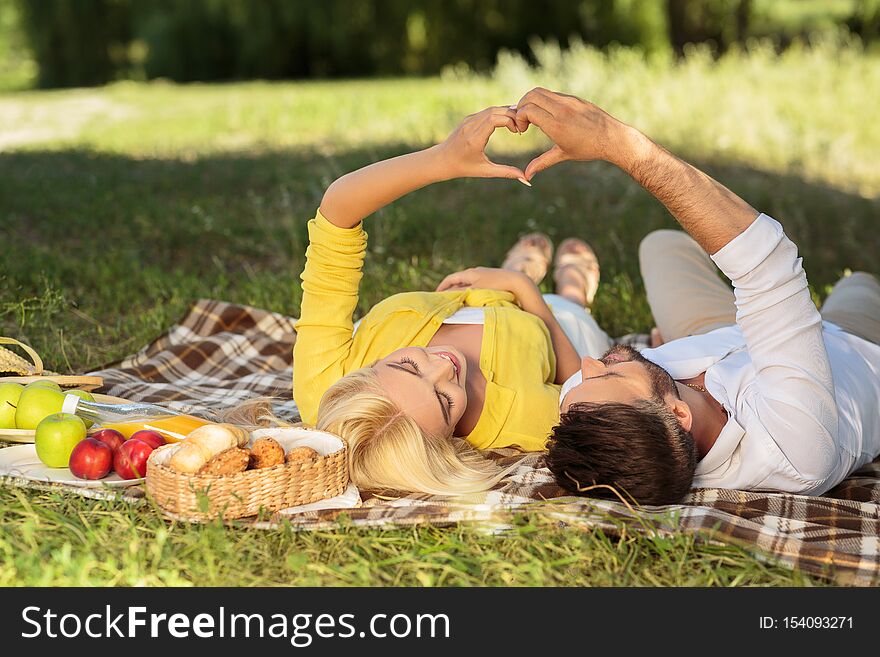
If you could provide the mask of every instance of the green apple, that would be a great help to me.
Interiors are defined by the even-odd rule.
[[[0,429],[12,429],[16,428],[15,419],[16,408],[21,394],[25,387],[16,383],[4,383],[0,385]]]
[[[45,379],[38,379],[38,380],[31,382],[27,384],[28,387],[33,386],[44,386],[62,393],[62,389],[60,385],[53,381]]]
[[[46,466],[58,468],[68,466],[71,454],[75,446],[86,437],[86,428],[83,420],[74,414],[64,413],[54,413],[44,418],[36,427],[35,438],[35,445],[37,456]]]
[[[38,382],[28,384],[20,394],[15,415],[16,428],[34,430],[41,420],[51,414],[61,412],[64,396],[61,392]]]
[[[72,394],[77,396],[84,400],[91,402],[95,401],[93,396],[88,392],[84,390],[76,389],[72,389],[66,390],[66,394]],[[94,423],[90,420],[83,418],[85,424],[87,429],[91,428]]]

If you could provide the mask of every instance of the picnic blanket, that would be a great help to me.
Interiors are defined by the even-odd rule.
[[[540,453],[529,454],[510,475],[489,492],[455,499],[426,495],[411,495],[394,499],[374,497],[362,493],[362,506],[353,509],[317,511],[289,516],[286,520],[301,530],[334,527],[342,513],[354,525],[375,526],[477,522],[501,531],[521,513],[538,513],[575,528],[590,530],[598,528],[611,533],[634,531],[657,535],[692,531],[703,541],[735,543],[771,560],[834,579],[838,583],[865,585],[880,583],[880,460],[868,465],[822,497],[715,489],[695,489],[678,505],[634,508],[630,503],[570,496],[556,485]],[[294,318],[256,308],[200,299],[177,325],[130,357],[97,372],[105,381],[104,393],[140,401],[158,402],[184,411],[220,410],[257,395],[278,396],[274,409],[278,416],[293,422],[299,418],[292,396],[292,349],[295,341]],[[488,451],[488,455],[504,464],[523,457],[521,453],[508,449]],[[268,529],[277,525],[276,520],[257,524]],[[143,495],[142,491],[132,489],[125,496]],[[629,337],[625,342],[638,344],[638,338]]]

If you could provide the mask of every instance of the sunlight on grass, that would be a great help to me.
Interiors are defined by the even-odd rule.
[[[385,585],[396,586],[537,586],[774,585],[811,585],[810,578],[778,566],[769,565],[733,546],[699,545],[692,536],[649,538],[631,534],[616,538],[604,532],[565,528],[537,516],[521,515],[509,531],[495,535],[474,527],[361,530],[343,525],[333,531],[295,532],[287,524],[276,531],[229,528],[219,524],[191,525],[165,521],[155,508],[86,499],[58,494],[0,488],[0,586],[119,586],[222,586],[226,585],[267,586],[292,584],[315,586]]]

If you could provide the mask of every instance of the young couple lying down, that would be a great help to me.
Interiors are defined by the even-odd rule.
[[[592,494],[607,495],[611,486],[643,503],[676,503],[692,485],[772,489],[819,494],[880,452],[879,383],[857,381],[880,369],[877,329],[880,324],[880,286],[867,273],[838,297],[856,312],[819,313],[812,304],[796,250],[777,222],[591,103],[538,88],[525,95],[516,106],[491,107],[466,118],[444,142],[428,149],[379,162],[339,178],[327,190],[311,222],[294,356],[294,397],[304,422],[341,436],[348,444],[351,479],[362,489],[451,495],[487,490],[507,473],[479,454],[481,449],[507,447],[536,452],[549,447],[547,463],[561,485],[576,493],[600,485]],[[615,163],[662,202],[689,234],[658,230],[642,243],[640,261],[657,327],[656,348],[642,352],[614,346],[588,313],[600,277],[596,257],[588,245],[575,237],[562,242],[552,263],[557,295],[542,295],[537,286],[551,264],[551,243],[541,234],[528,235],[514,245],[500,269],[479,267],[452,273],[434,291],[397,293],[376,305],[355,325],[353,321],[368,238],[361,221],[393,201],[431,183],[465,177],[500,177],[527,183],[536,173],[564,160],[599,160]],[[523,170],[490,162],[483,150],[495,129],[522,132],[537,125],[555,144]],[[736,296],[716,276],[714,264],[732,279]],[[839,419],[835,394],[848,413]]]

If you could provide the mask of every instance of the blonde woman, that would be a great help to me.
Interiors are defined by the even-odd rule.
[[[542,450],[551,428],[559,420],[558,401],[560,384],[579,369],[583,352],[602,355],[610,343],[583,307],[595,293],[599,266],[586,243],[570,240],[557,256],[556,281],[569,299],[549,295],[558,319],[536,286],[549,260],[549,241],[540,236],[527,236],[510,253],[504,269],[472,268],[448,276],[434,292],[403,292],[378,303],[355,327],[352,321],[367,241],[361,220],[398,198],[431,183],[464,177],[524,178],[519,168],[493,164],[483,152],[490,136],[497,127],[516,132],[515,113],[509,107],[492,107],[468,117],[442,144],[365,167],[340,178],[327,189],[315,218],[309,222],[309,245],[302,280],[303,297],[294,353],[294,396],[304,422],[339,435],[348,443],[352,481],[365,489],[452,495],[487,490],[505,474],[473,449],[515,446],[527,451]],[[560,324],[560,318],[579,346],[577,350]]]

